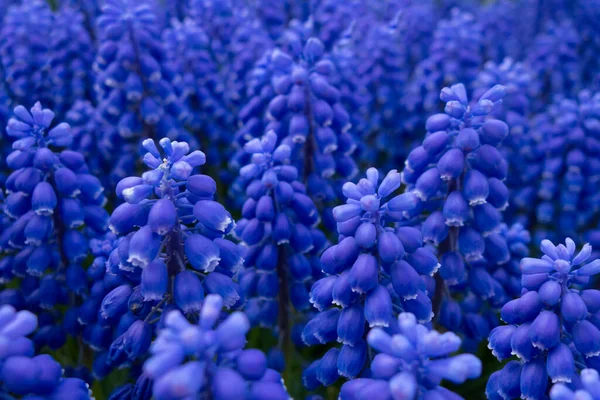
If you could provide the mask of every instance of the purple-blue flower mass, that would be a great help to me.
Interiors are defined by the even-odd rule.
[[[0,0],[0,400],[55,400],[287,400],[408,400],[600,400],[600,0]]]

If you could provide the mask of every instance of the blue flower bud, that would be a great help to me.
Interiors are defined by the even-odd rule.
[[[356,243],[363,248],[368,249],[374,246],[377,239],[377,230],[374,224],[367,222],[363,222],[356,231],[355,235]]]
[[[132,290],[131,286],[127,285],[121,285],[107,294],[102,301],[100,308],[100,315],[105,319],[113,319],[122,315],[127,311],[127,306]]]
[[[404,299],[404,300],[416,298],[418,291],[424,290],[424,284],[419,274],[410,264],[403,260],[399,260],[391,266],[391,277],[394,290],[400,298]]]
[[[32,194],[31,201],[32,208],[37,214],[42,215],[52,215],[57,205],[57,198],[53,188],[48,182],[39,182],[36,186]]]
[[[207,273],[214,271],[219,264],[220,260],[220,254],[219,249],[213,241],[200,234],[194,234],[187,237],[184,244],[184,249],[186,257],[194,269]]]
[[[445,149],[450,141],[450,137],[447,132],[441,130],[430,134],[423,140],[423,144],[422,146],[427,153],[431,156],[437,155]]]
[[[459,234],[458,243],[460,251],[464,256],[467,261],[475,261],[481,259],[483,255],[485,248],[485,242],[481,234],[474,229],[470,227],[465,228],[460,230]]]
[[[328,386],[334,383],[339,377],[338,373],[337,362],[340,351],[336,348],[332,348],[322,357],[318,364],[316,372],[316,376],[319,382],[325,386]]]
[[[417,197],[423,201],[425,201],[434,196],[440,189],[442,184],[442,180],[439,171],[435,168],[430,168],[421,175],[417,180],[415,184],[415,188],[413,192]]]
[[[414,314],[417,319],[419,323],[424,323],[429,322],[433,318],[432,305],[431,301],[428,295],[423,290],[419,290],[415,298],[412,298],[405,301],[404,306],[405,311]]]
[[[502,218],[500,212],[489,203],[485,203],[474,207],[474,213],[475,225],[481,233],[486,234],[492,232],[500,225]]]
[[[537,292],[532,291],[524,294],[521,298],[509,301],[502,307],[501,314],[502,320],[510,324],[518,324],[531,321],[539,314],[542,308],[540,297]]]
[[[152,207],[148,216],[148,224],[153,232],[159,235],[165,235],[173,230],[177,221],[177,211],[172,201],[168,199],[159,199]]]
[[[447,252],[442,255],[440,262],[441,266],[439,271],[440,275],[448,284],[453,285],[459,283],[463,281],[465,277],[465,265],[463,260],[461,256],[456,252]]]
[[[177,306],[186,313],[192,313],[200,311],[204,297],[204,290],[200,281],[196,275],[189,271],[182,271],[176,275],[174,285],[174,299]]]
[[[583,320],[576,323],[572,328],[573,342],[577,350],[585,357],[592,357],[600,355],[600,330],[590,322],[586,320]]]
[[[548,375],[552,381],[552,383],[561,382],[571,382],[571,381],[575,374],[575,365],[572,352],[568,345],[560,343],[548,353],[547,363],[546,367]]]
[[[229,231],[234,224],[230,214],[220,203],[209,200],[201,200],[194,205],[194,215],[198,220],[199,223],[212,230],[225,233]]]
[[[464,128],[459,131],[456,140],[456,144],[457,148],[464,152],[471,152],[479,148],[480,144],[479,135],[474,129],[470,128]]]
[[[376,258],[369,254],[360,254],[352,266],[349,275],[349,280],[353,291],[359,293],[366,293],[377,286],[378,278],[378,265]]]
[[[339,353],[337,360],[337,366],[339,375],[351,379],[357,376],[362,370],[366,360],[367,350],[366,342],[361,338],[354,346],[348,345],[343,345]]]
[[[352,204],[347,204],[335,207],[333,210],[333,215],[337,222],[343,222],[360,215],[361,211],[361,208],[359,204],[351,203]]]
[[[143,226],[147,223],[148,209],[138,204],[123,203],[114,210],[110,218],[109,227],[114,234],[125,234],[131,231],[136,226]]]
[[[464,167],[464,156],[462,151],[458,149],[451,149],[446,152],[443,155],[437,162],[437,168],[439,172],[440,176],[442,180],[447,181],[458,178],[462,174]]]
[[[440,114],[435,114],[429,117],[426,122],[426,129],[430,132],[434,132],[444,130],[448,127],[450,122],[450,118],[447,114],[439,113]]]
[[[404,256],[404,249],[401,242],[398,238],[394,233],[389,231],[386,231],[380,235],[378,239],[378,252],[379,256],[384,263],[391,263],[400,258]]]
[[[511,325],[504,326],[498,326],[492,330],[489,336],[489,340],[488,347],[492,352],[493,355],[500,361],[510,357],[512,353],[511,342],[512,335],[516,328],[515,326]]]
[[[337,337],[337,325],[340,314],[340,310],[336,308],[332,308],[318,314],[310,320],[305,326],[302,333],[302,339],[306,345],[322,344],[334,341]]]
[[[297,253],[305,253],[311,251],[313,248],[313,239],[311,231],[303,224],[296,224],[292,226],[292,235],[290,244],[291,244],[293,250]]]
[[[542,360],[534,360],[536,361],[529,362],[523,365],[520,378],[520,388],[522,395],[522,397],[534,399],[544,397],[547,387],[547,382],[548,378],[544,364]]]
[[[237,369],[246,379],[255,380],[262,378],[266,371],[267,365],[267,359],[262,351],[254,349],[249,349],[241,352],[237,359]]]
[[[49,236],[52,232],[54,227],[52,218],[47,216],[38,215],[36,214],[31,217],[27,223],[24,230],[26,244],[41,245]]]
[[[433,276],[437,270],[441,267],[437,260],[437,258],[429,249],[425,247],[421,247],[407,257],[406,260],[419,274],[424,275],[429,275]]]
[[[135,266],[144,267],[157,257],[161,243],[161,237],[152,231],[149,225],[145,225],[132,235],[130,243],[127,261]]]
[[[419,202],[419,198],[415,193],[407,192],[408,193],[403,193],[394,197],[388,202],[386,203],[389,210],[393,212],[405,212],[413,210]]]
[[[592,289],[588,289],[580,292],[580,296],[583,300],[589,312],[593,314],[597,313],[600,309],[600,290]]]
[[[229,276],[214,271],[206,276],[203,282],[207,292],[213,294],[217,294],[223,298],[223,303],[225,307],[229,308],[236,304],[236,302],[240,299],[240,295],[238,294],[236,285]]]
[[[564,320],[569,323],[574,323],[579,320],[584,319],[588,314],[588,310],[585,304],[580,295],[574,292],[567,292],[562,296],[561,303],[561,313]]]
[[[166,264],[161,260],[157,259],[148,264],[142,271],[141,282],[141,293],[145,301],[157,300],[162,299],[167,291],[169,282]]]
[[[446,223],[444,215],[440,211],[436,211],[431,213],[423,223],[421,227],[421,231],[423,235],[423,240],[427,242],[433,243],[434,245],[438,245],[445,240],[448,234],[448,226]]]
[[[335,283],[338,278],[335,276],[327,276],[316,281],[312,286],[310,292],[310,296],[309,300],[317,310],[322,311],[331,305],[333,300],[332,293]]]
[[[482,130],[483,134],[482,136],[484,143],[496,146],[506,138],[508,134],[509,130],[508,126],[505,122],[495,119],[490,119],[485,122],[482,126]]]
[[[469,217],[469,207],[467,203],[459,191],[452,191],[448,196],[444,204],[443,210],[443,214],[445,218],[445,223],[449,226],[463,226],[465,222]]]
[[[196,174],[191,176],[187,179],[186,188],[193,194],[203,199],[212,199],[217,190],[216,183],[210,176],[200,174]]]
[[[538,355],[540,351],[535,347],[534,347],[530,338],[530,324],[526,323],[521,325],[515,329],[511,338],[511,343],[512,353],[524,361],[528,362]]]
[[[264,224],[257,219],[251,219],[244,228],[241,237],[246,244],[250,246],[254,245],[258,243],[263,239],[264,233]]]
[[[370,327],[382,326],[387,327],[392,315],[392,303],[390,295],[386,288],[378,284],[374,289],[368,292],[366,298],[364,311],[366,319]]]

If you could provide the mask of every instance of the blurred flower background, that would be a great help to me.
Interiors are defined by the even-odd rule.
[[[0,0],[0,399],[193,400],[307,400],[600,399],[600,53],[600,0]]]

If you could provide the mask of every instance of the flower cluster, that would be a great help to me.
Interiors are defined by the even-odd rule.
[[[3,203],[4,214],[8,217],[7,225],[0,236],[2,282],[9,282],[16,278],[22,282],[18,295],[8,303],[36,310],[42,309],[53,310],[58,304],[67,304],[67,291],[73,295],[86,297],[89,292],[88,281],[83,266],[88,253],[88,240],[107,229],[109,215],[104,208],[105,198],[102,187],[98,179],[89,173],[84,156],[77,152],[68,149],[58,153],[50,149],[68,146],[72,139],[69,124],[61,123],[50,129],[55,114],[37,103],[28,111],[22,106],[15,107],[15,117],[10,119],[6,133],[17,140],[13,144],[14,151],[7,157],[7,164],[13,171],[4,183],[7,195]],[[49,339],[41,335],[39,340]]]
[[[427,293],[427,278],[435,273],[440,266],[436,257],[429,249],[422,247],[423,241],[419,230],[412,227],[393,227],[404,213],[412,210],[419,201],[413,193],[406,193],[391,197],[400,186],[400,174],[392,169],[380,183],[378,170],[372,168],[367,171],[367,178],[362,179],[356,184],[349,182],[342,187],[347,200],[346,204],[334,208],[333,213],[339,233],[339,243],[328,248],[321,257],[321,266],[324,272],[329,275],[315,282],[311,289],[310,300],[320,312],[307,323],[301,335],[307,346],[337,341],[342,343],[342,349],[333,348],[304,371],[304,382],[310,388],[320,384],[330,385],[340,376],[351,378],[357,377],[366,362],[367,348],[364,338],[366,327],[388,327],[393,317],[401,311],[412,312],[420,322],[429,322],[432,317],[431,301]]]
[[[164,318],[164,324],[150,350],[152,356],[144,363],[144,370],[153,380],[153,396],[158,400],[170,400],[203,397],[228,400],[249,399],[262,399],[285,400],[289,398],[280,374],[267,367],[267,357],[258,349],[244,349],[247,331],[251,328],[248,319],[242,312],[236,312],[226,317],[220,324],[223,301],[218,295],[207,295],[198,316],[198,324],[192,324],[178,311],[169,311]]]
[[[53,17],[51,9],[48,3],[42,0],[35,0],[21,4],[17,3],[10,6],[3,20],[3,24],[0,33],[0,50],[3,78],[4,84],[14,103],[31,105],[32,101],[42,101],[46,104],[51,105],[49,70],[48,65],[50,55],[49,40],[53,26]]]
[[[403,181],[419,201],[419,205],[407,217],[424,218],[421,228],[424,240],[437,247],[442,265],[436,280],[435,313],[442,307],[442,312],[460,318],[455,311],[443,310],[455,303],[445,300],[445,286],[453,287],[452,292],[470,291],[480,298],[493,300],[501,306],[505,300],[504,288],[490,275],[489,267],[509,261],[510,254],[505,238],[499,232],[502,220],[501,212],[507,205],[508,191],[503,181],[506,177],[507,163],[497,148],[508,133],[508,125],[490,115],[504,96],[504,87],[497,85],[485,92],[475,104],[469,104],[465,87],[461,83],[442,90],[440,97],[446,104],[445,113],[429,117],[426,124],[428,133],[422,145],[412,150],[407,159],[405,168],[402,174]],[[484,331],[483,335],[476,335],[476,339],[484,339],[489,331],[486,318],[482,318],[480,322],[485,325],[475,331]]]
[[[404,104],[408,112],[424,115],[437,109],[438,93],[438,88],[455,82],[462,82],[467,85],[474,80],[482,63],[482,40],[481,27],[472,14],[467,12],[463,12],[458,9],[452,9],[451,18],[446,20],[441,20],[438,24],[426,58],[422,59],[416,67],[413,78],[407,87],[407,92],[411,95],[405,97]],[[418,126],[415,122],[411,122],[412,127]]]
[[[300,37],[290,34],[288,45],[293,53],[290,55],[282,51],[273,51],[266,67],[270,69],[273,94],[267,107],[265,116],[268,122],[264,131],[274,130],[281,142],[288,145],[292,151],[290,160],[298,169],[301,181],[307,183],[308,193],[328,201],[334,200],[335,196],[330,180],[336,174],[342,177],[350,178],[356,174],[357,170],[356,164],[350,156],[356,147],[353,137],[348,131],[350,126],[348,114],[341,104],[339,91],[329,83],[329,76],[334,73],[333,63],[322,58],[324,54],[324,45],[317,39],[311,38],[303,45]],[[252,99],[244,112],[248,122],[261,123],[261,95],[257,100]],[[258,119],[249,118],[258,114]],[[248,132],[247,126],[243,131]]]
[[[344,384],[341,389],[339,399],[344,400],[367,400],[373,398],[389,399],[396,398],[411,400],[434,398],[444,399],[449,398],[459,398],[456,394],[439,385],[444,380],[457,384],[477,378],[481,375],[482,363],[476,356],[469,354],[449,355],[459,350],[462,340],[452,332],[439,333],[417,323],[416,317],[409,313],[401,313],[391,335],[380,328],[372,329],[369,333],[367,339],[369,345],[379,352],[372,360],[370,378],[359,378]]]
[[[596,327],[597,319],[594,315],[600,311],[600,291],[593,289],[579,290],[576,285],[585,285],[593,275],[600,273],[600,259],[586,263],[593,249],[587,243],[580,252],[576,254],[576,244],[568,237],[565,244],[554,245],[548,240],[542,241],[541,249],[544,254],[542,258],[524,258],[521,263],[522,283],[525,293],[519,298],[508,302],[502,307],[501,318],[510,325],[497,326],[490,334],[489,347],[500,361],[516,354],[518,360],[509,361],[503,369],[491,375],[486,390],[489,399],[499,399],[519,397],[532,399],[543,398],[548,388],[548,379],[553,383],[574,381],[578,370],[584,365],[600,367],[600,328]]]
[[[76,378],[64,378],[61,365],[50,356],[45,354],[35,355],[34,342],[26,337],[36,329],[38,321],[37,317],[29,311],[17,311],[11,306],[5,305],[0,307],[0,396],[9,399],[19,396],[18,398],[54,400],[90,400],[91,398],[88,386],[84,381]]]
[[[249,299],[245,309],[253,325],[274,326],[278,321],[279,335],[289,336],[289,302],[299,311],[310,309],[309,296],[310,286],[320,274],[318,257],[326,242],[324,235],[315,227],[320,221],[316,206],[307,194],[305,186],[300,182],[297,169],[289,163],[291,148],[285,144],[277,145],[277,135],[270,130],[262,139],[254,139],[245,144],[245,151],[251,155],[251,162],[241,169],[239,184],[245,188],[246,200],[242,207],[242,218],[236,226],[236,234],[247,247],[245,264],[247,268],[240,280],[246,295]]]
[[[537,243],[545,237],[560,240],[567,236],[578,237],[588,232],[597,222],[597,193],[591,188],[599,178],[600,166],[597,147],[599,130],[596,126],[600,118],[600,94],[587,91],[579,92],[577,100],[562,98],[555,100],[544,113],[537,116],[531,129],[535,129],[536,134],[535,141],[531,147],[533,157],[529,158],[521,184],[514,185],[514,196],[515,204],[520,210],[520,214],[528,217],[524,221],[530,224]],[[554,233],[552,228],[555,223],[559,227]]]
[[[119,335],[114,335],[106,356],[106,364],[110,367],[134,361],[143,356],[149,347],[154,326],[164,309],[175,307],[191,318],[198,315],[206,292],[219,294],[228,308],[242,302],[241,292],[232,278],[243,265],[241,250],[237,245],[224,238],[235,225],[230,215],[223,206],[213,200],[216,190],[216,182],[208,176],[193,173],[194,168],[205,164],[205,154],[197,150],[190,153],[188,143],[172,141],[164,137],[160,142],[160,150],[150,138],[142,142],[145,150],[144,163],[151,169],[139,177],[127,177],[120,181],[116,188],[117,195],[126,201],[113,211],[110,221],[110,229],[121,237],[107,258],[105,280],[110,279],[110,292],[105,294],[92,321],[99,329],[116,324]]]
[[[206,399],[463,399],[596,399],[600,366],[600,121],[600,0],[0,0],[0,308],[0,339],[0,398],[97,400]],[[490,360],[486,344],[502,365],[477,360]],[[591,243],[583,247],[578,254],[574,242]]]
[[[569,95],[575,95],[580,89],[581,67],[578,55],[580,37],[571,20],[566,19],[560,22],[549,21],[544,31],[540,32],[536,38],[531,51],[528,55],[527,60],[536,78],[533,83],[539,86],[538,91],[550,91],[556,94]]]
[[[165,44],[166,56],[174,71],[178,71],[182,75],[176,86],[183,101],[184,101],[192,117],[186,123],[193,132],[199,132],[210,141],[211,146],[220,145],[222,141],[226,139],[226,130],[232,123],[234,118],[224,97],[225,93],[216,62],[211,55],[210,42],[207,36],[199,25],[193,19],[187,19],[183,22],[175,21],[172,27],[164,31],[163,38]]]
[[[116,181],[134,170],[137,140],[147,138],[158,139],[164,137],[191,139],[183,129],[183,122],[187,117],[187,111],[174,89],[174,82],[181,79],[166,61],[166,57],[157,27],[155,14],[149,4],[132,0],[108,0],[104,5],[102,14],[98,19],[100,45],[94,65],[96,80],[94,87],[96,93],[98,118],[102,121],[98,147],[107,163],[107,169],[112,171],[112,182]],[[129,150],[125,152],[116,150],[123,146]]]

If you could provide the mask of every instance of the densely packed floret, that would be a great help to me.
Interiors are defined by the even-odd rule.
[[[506,177],[507,164],[497,147],[508,134],[508,126],[503,121],[493,118],[493,109],[500,105],[505,93],[503,86],[497,85],[487,91],[474,103],[469,103],[465,86],[458,84],[442,90],[440,97],[446,104],[445,113],[432,115],[426,122],[428,133],[422,145],[413,149],[409,155],[402,175],[403,181],[418,200],[418,205],[406,216],[422,222],[421,229],[424,240],[437,247],[442,267],[436,277],[436,292],[433,297],[434,312],[440,312],[442,325],[465,331],[472,339],[481,340],[487,336],[494,311],[486,311],[488,318],[480,315],[474,320],[465,315],[464,321],[456,302],[449,298],[446,288],[450,288],[450,297],[458,295],[468,301],[476,301],[478,313],[483,311],[478,299],[488,300],[492,305],[501,306],[508,298],[502,287],[490,274],[492,266],[509,262],[510,254],[505,237],[499,232],[502,220],[501,211],[508,205],[508,191],[503,181]]]
[[[597,326],[600,298],[600,291],[595,289],[580,290],[581,285],[585,285],[592,276],[600,272],[600,260],[587,262],[593,250],[589,244],[584,245],[580,252],[576,252],[576,244],[568,237],[565,243],[556,246],[547,240],[542,241],[541,249],[544,254],[542,258],[524,258],[521,262],[523,294],[520,298],[508,302],[502,307],[501,318],[509,324],[497,327],[490,333],[488,346],[499,360],[507,359],[514,355],[518,359],[509,361],[502,370],[492,374],[485,391],[489,399],[502,399],[518,397],[536,399],[545,397],[550,382],[576,382],[576,374],[583,366],[600,367],[600,330]]]
[[[192,324],[178,311],[169,311],[164,318],[164,324],[150,350],[152,356],[144,363],[144,370],[153,380],[153,395],[158,400],[170,400],[194,398],[210,398],[227,400],[260,399],[286,400],[289,398],[280,374],[267,366],[267,357],[258,349],[244,349],[247,331],[251,328],[248,319],[242,312],[235,312],[222,320],[221,311],[224,301],[217,295],[211,294],[206,297],[200,310],[197,324]]]
[[[389,327],[395,315],[402,311],[412,312],[421,323],[429,322],[433,316],[430,299],[427,293],[426,279],[436,272],[440,265],[434,254],[424,246],[420,232],[414,227],[395,227],[395,222],[401,220],[403,213],[411,211],[418,202],[416,195],[409,193],[392,196],[401,185],[400,174],[392,169],[380,183],[378,170],[371,168],[367,172],[367,176],[357,183],[347,182],[342,189],[347,200],[346,204],[334,208],[333,212],[339,236],[339,242],[326,250],[321,257],[321,269],[328,275],[313,284],[310,294],[310,301],[319,312],[304,327],[302,338],[307,345],[323,344],[337,341],[343,344],[341,350],[334,347],[304,371],[304,384],[311,389],[321,384],[330,386],[340,376],[351,378],[357,377],[367,360],[367,347],[364,338],[368,327]]]
[[[277,145],[277,135],[271,130],[261,139],[254,139],[245,144],[245,149],[252,161],[241,169],[238,184],[244,188],[247,199],[242,206],[242,218],[236,226],[236,235],[247,248],[245,258],[246,271],[240,281],[248,301],[245,310],[253,325],[272,327],[278,325],[280,340],[284,342],[289,339],[293,316],[289,308],[290,304],[300,312],[310,309],[309,296],[310,285],[321,275],[318,257],[326,242],[325,236],[316,227],[320,220],[315,203],[307,196],[305,186],[299,180],[298,170],[290,162],[291,148],[286,144]]]
[[[232,278],[243,265],[241,250],[237,245],[225,238],[235,225],[230,215],[221,204],[213,200],[216,190],[216,182],[207,175],[194,173],[194,169],[205,163],[205,154],[198,150],[191,152],[187,143],[174,141],[165,138],[160,141],[160,148],[150,139],[144,140],[144,163],[151,169],[139,177],[133,176],[122,179],[116,187],[117,195],[126,201],[113,211],[110,220],[110,229],[119,236],[106,260],[105,289],[87,321],[101,331],[106,327],[111,327],[105,334],[110,345],[103,357],[108,368],[133,362],[144,357],[152,339],[154,329],[164,310],[176,308],[190,318],[197,318],[206,292],[220,295],[227,309],[243,303],[242,293]],[[106,346],[98,346],[99,350],[106,350]]]
[[[67,149],[57,153],[53,149],[69,146],[72,136],[69,125],[64,122],[52,127],[54,113],[37,102],[29,111],[23,106],[15,107],[15,116],[8,121],[7,134],[16,139],[12,146],[14,150],[7,158],[7,165],[12,171],[5,183],[6,197],[3,202],[3,211],[7,223],[0,236],[1,266],[2,282],[21,282],[16,288],[4,288],[3,292],[14,294],[3,301],[19,308],[25,308],[36,311],[47,310],[48,316],[40,323],[53,331],[35,337],[38,345],[49,345],[55,348],[64,344],[64,331],[60,326],[60,313],[55,307],[68,304],[72,306],[89,295],[89,281],[84,270],[85,260],[88,255],[88,240],[105,231],[108,224],[108,214],[104,207],[106,201],[100,181],[89,173],[83,154]]]
[[[452,399],[461,397],[440,385],[443,379],[456,384],[480,377],[483,363],[475,356],[471,354],[450,355],[460,349],[461,339],[452,332],[439,333],[418,323],[416,317],[409,313],[401,313],[391,335],[380,328],[375,328],[370,331],[367,338],[368,344],[378,352],[371,362],[371,378],[360,378],[346,383],[341,387],[340,400],[399,399],[415,400],[420,399]]]
[[[99,35],[99,47],[94,65],[96,80],[94,87],[96,96],[98,117],[101,128],[98,148],[105,160],[106,170],[111,172],[113,184],[133,171],[136,163],[136,152],[139,141],[146,138],[157,139],[164,137],[190,139],[182,125],[188,114],[186,108],[175,91],[174,82],[181,79],[180,72],[171,68],[161,40],[156,21],[156,16],[148,3],[131,0],[108,0],[104,6],[102,14],[97,20]],[[124,148],[128,150],[122,152],[117,149]]]
[[[86,383],[80,379],[63,377],[62,366],[53,358],[46,354],[35,355],[34,342],[27,337],[36,329],[38,322],[37,316],[28,311],[16,311],[11,305],[2,305],[0,309],[0,397],[7,399],[19,398],[32,399],[57,400],[91,400],[89,389]]]

